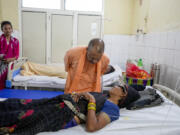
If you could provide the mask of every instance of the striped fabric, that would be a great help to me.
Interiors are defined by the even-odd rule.
[[[126,83],[129,85],[134,84],[146,86],[152,86],[153,84],[153,79],[152,78],[150,79],[139,79],[128,77],[125,76],[124,78]]]
[[[4,63],[5,62],[0,61],[0,90],[4,88],[5,86],[5,81],[7,76],[8,68],[8,64]]]

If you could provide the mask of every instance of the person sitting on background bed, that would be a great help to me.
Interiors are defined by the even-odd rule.
[[[88,47],[79,47],[73,48],[67,51],[65,57],[64,56],[65,69],[68,73],[68,75],[65,88],[65,93],[80,92],[101,92],[101,77],[105,72],[107,69],[109,63],[109,59],[104,54],[104,44],[103,40],[99,39],[93,39],[89,42]]]
[[[19,43],[18,39],[15,38],[11,35],[13,31],[13,28],[11,22],[7,21],[3,21],[1,24],[1,29],[3,33],[0,37],[0,89],[3,89],[5,85],[5,81],[7,76],[8,67],[8,63],[13,61],[17,59],[18,59],[19,55]]]
[[[67,128],[75,126],[81,123],[86,123],[86,130],[90,132],[96,131],[104,127],[108,124],[118,119],[120,115],[118,105],[127,94],[127,92],[120,86],[115,86],[109,91],[108,98],[101,93],[92,92],[90,93],[86,92],[69,95],[69,94],[60,95],[56,97],[48,99],[25,100],[21,99],[8,99],[0,103],[0,133],[5,134],[31,135],[36,134],[40,132],[51,131],[56,131]]]
[[[108,65],[106,72],[105,71],[104,76],[105,74],[109,74],[115,71],[114,67],[112,65]]]

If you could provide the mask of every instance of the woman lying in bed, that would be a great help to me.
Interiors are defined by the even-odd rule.
[[[128,93],[121,87],[116,86],[110,90],[108,94],[108,98],[100,93],[88,93],[74,94],[70,95],[68,94],[60,95],[56,97],[49,99],[30,100],[14,99],[9,99],[3,102],[0,102],[0,130],[3,134],[7,133],[11,134],[26,135],[32,135],[36,134],[40,132],[49,131],[55,131],[66,128],[75,126],[81,123],[86,123],[86,130],[90,132],[96,131],[104,127],[111,122],[119,118],[119,108],[118,106],[122,100]]]

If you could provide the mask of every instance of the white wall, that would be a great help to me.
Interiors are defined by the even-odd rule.
[[[120,65],[123,70],[125,70],[125,66],[128,56],[128,47],[130,39],[130,36],[126,35],[106,35],[104,36],[105,48],[105,53],[110,59],[110,63],[112,64],[116,64]]]
[[[105,17],[104,24],[104,33],[107,34],[131,34],[132,30],[133,19],[134,5],[134,0],[104,0],[104,19]]]
[[[141,38],[137,41],[134,35],[131,37],[131,41],[129,45],[129,52],[128,56],[132,58],[143,58],[144,62],[147,66],[146,67],[147,70],[149,70],[150,64],[156,62],[160,64],[161,64],[160,79],[160,83],[174,89],[178,76],[180,76],[180,60],[179,62],[180,54],[180,38],[179,40],[180,35],[180,31],[171,31],[167,32],[162,32],[150,33]]]
[[[19,30],[19,21],[18,6],[18,0],[0,0],[0,22],[6,20],[10,21],[12,23],[14,31],[15,30]]]
[[[143,58],[144,66],[145,64],[145,68],[149,73],[151,63],[157,62],[161,65],[160,78],[160,83],[164,85],[174,89],[177,79],[180,75],[180,37],[180,31],[171,31],[167,32],[162,32],[150,33],[140,37],[137,40],[137,37],[133,35],[134,36],[113,35],[106,35],[104,36],[104,40],[106,45],[106,49],[105,52],[110,58],[112,64],[117,64],[121,65],[122,68],[125,68],[125,63],[128,58],[135,59]]]

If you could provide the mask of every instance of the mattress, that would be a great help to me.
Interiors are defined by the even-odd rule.
[[[57,77],[41,76],[34,75],[32,76],[23,76],[19,74],[17,75],[13,78],[13,85],[16,86],[25,86],[23,85],[29,86],[44,87],[59,88],[63,88],[65,87],[66,79],[59,78]],[[118,80],[119,80],[119,76],[122,76],[122,72],[121,68],[117,65],[113,65],[113,66],[115,69],[115,71],[109,74],[103,76],[102,78],[102,82],[103,86],[105,86],[109,85]]]
[[[31,76],[23,76],[19,74],[17,75],[13,78],[14,83],[15,82],[24,82],[35,83],[39,84],[38,83],[44,84],[42,83],[58,84],[65,84],[66,80],[67,79],[64,79],[56,77],[42,76],[35,75]]]
[[[13,80],[12,85],[15,86],[22,86],[27,87],[25,86],[32,87],[40,87],[53,88],[57,88],[64,89],[65,87],[66,79],[64,79],[56,77],[40,76],[35,76],[37,75],[31,76],[23,76],[19,74],[17,75],[13,78]]]
[[[46,98],[50,98],[60,95],[64,94],[64,92],[58,91],[55,92],[55,91],[38,90],[26,90],[10,89],[4,89],[0,91],[0,98],[2,99],[11,98],[26,99],[37,99]]]

